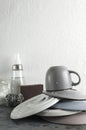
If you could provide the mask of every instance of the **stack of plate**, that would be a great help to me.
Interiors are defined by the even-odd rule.
[[[69,100],[60,100],[60,101],[51,107],[51,109],[48,109],[43,111],[37,114],[40,116],[42,116],[42,118],[50,122],[61,124],[77,125],[79,125],[86,124],[86,111],[85,113],[86,109],[86,101],[77,101],[73,100],[75,101]]]
[[[44,119],[51,122],[62,124],[66,124],[75,125],[86,124],[86,101],[64,100],[49,96],[44,94],[40,94],[40,95],[35,96],[30,99],[27,100],[17,106],[12,110],[11,115],[10,114],[11,119],[19,119],[31,116],[32,115],[37,114],[37,115],[42,117]],[[83,111],[85,112],[82,112]]]
[[[59,92],[43,92],[50,96],[51,94],[51,97],[59,97],[58,99],[60,100],[54,105],[50,107],[52,108],[49,108],[37,114],[40,116],[42,116],[42,118],[50,122],[62,124],[77,125],[79,125],[86,124],[86,111],[85,113],[86,109],[86,96],[77,91],[72,90],[76,93],[72,93],[71,90],[67,90],[66,89],[63,93],[63,91]],[[66,91],[66,92],[69,91],[69,94],[67,95],[66,96],[65,92]],[[60,97],[58,96],[59,94],[60,96]]]
[[[65,71],[64,70],[65,67],[60,67],[55,66],[57,67],[52,67],[47,71],[46,76],[46,91],[44,91],[44,95],[45,94],[52,97],[60,99],[59,102],[52,106],[51,109],[46,110],[38,114],[41,116],[46,120],[52,122],[61,124],[65,124],[76,125],[86,124],[86,95],[83,94],[79,91],[75,89],[73,89],[72,85],[66,86],[68,85],[64,85],[68,83],[68,81],[69,81]],[[62,69],[61,73],[60,74],[59,68],[60,68],[60,70]],[[58,116],[56,111],[59,111],[59,113]],[[71,72],[73,72],[72,70]],[[54,113],[56,112],[56,114]],[[79,78],[80,80],[80,77]]]

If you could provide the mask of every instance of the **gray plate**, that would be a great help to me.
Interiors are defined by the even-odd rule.
[[[75,90],[71,89],[67,89],[69,90],[57,91],[44,91],[43,93],[50,96],[56,97],[62,99],[63,98],[64,99],[68,99],[81,100],[86,100],[86,95],[82,94],[80,91],[73,89]]]
[[[73,115],[61,117],[42,117],[43,119],[48,121],[51,122],[59,124],[73,125],[81,125],[86,124],[86,112],[83,112]]]
[[[72,110],[75,111],[73,110],[78,111],[86,111],[86,100],[84,101],[80,101],[66,100],[62,100],[61,102],[61,100],[53,106],[52,107],[52,108],[56,108],[66,110]]]

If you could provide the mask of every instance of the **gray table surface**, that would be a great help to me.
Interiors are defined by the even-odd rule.
[[[45,121],[39,117],[35,115],[35,116],[28,117],[23,119],[15,120],[10,119],[10,113],[12,109],[12,108],[7,107],[3,106],[0,106],[0,130],[86,130],[86,125],[78,126],[76,126],[62,125],[46,122],[48,121]]]

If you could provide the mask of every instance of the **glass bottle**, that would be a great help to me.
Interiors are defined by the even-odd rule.
[[[20,93],[20,86],[24,84],[23,70],[23,68],[22,64],[14,64],[12,67],[12,71],[11,84],[11,93],[14,94],[19,95]]]
[[[24,85],[24,81],[23,70],[23,65],[22,65],[20,60],[19,53],[16,57],[15,64],[12,65],[12,74],[11,79],[10,90],[10,94],[9,94],[6,96],[7,102],[9,106],[15,106],[22,102],[24,99],[24,98],[20,91],[21,90],[20,86],[23,85]]]

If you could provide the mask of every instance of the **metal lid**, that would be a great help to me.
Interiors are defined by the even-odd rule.
[[[16,64],[12,65],[12,70],[23,70],[23,68],[22,64]]]

